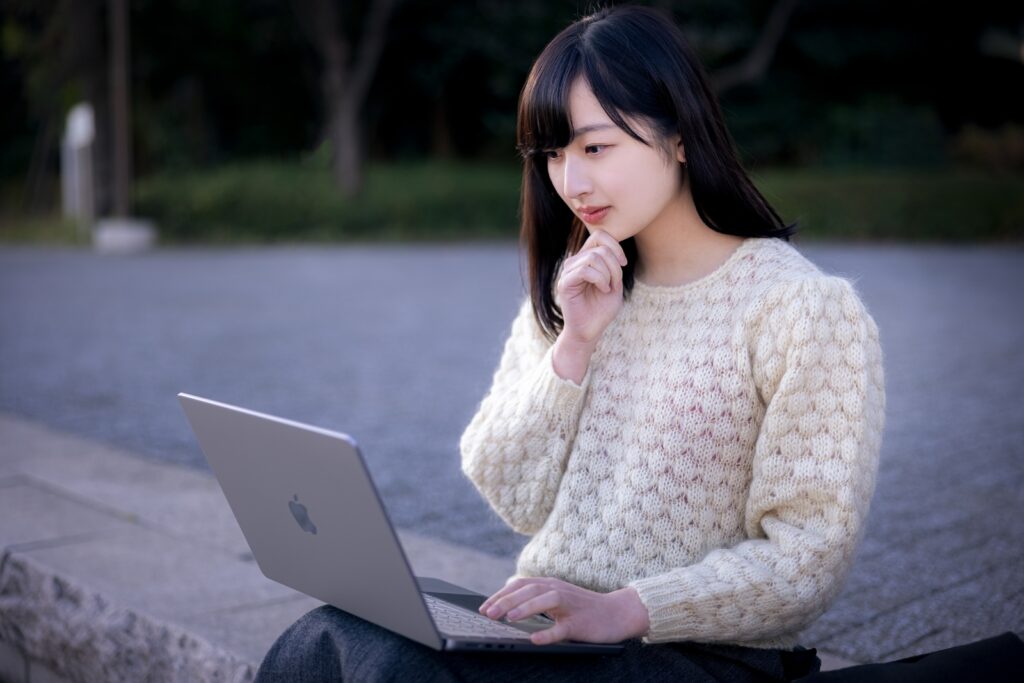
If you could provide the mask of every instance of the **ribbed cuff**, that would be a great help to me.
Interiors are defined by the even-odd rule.
[[[543,399],[546,405],[550,399],[552,405],[571,411],[578,406],[589,386],[592,373],[590,366],[579,384],[565,378],[560,377],[555,371],[553,365],[553,358],[554,346],[548,348],[540,364],[540,375],[534,388]]]
[[[647,609],[651,628],[643,639],[644,643],[658,643],[694,639],[698,629],[698,620],[691,604],[687,601],[679,581],[675,577],[663,575],[633,581],[627,585],[636,590],[641,601]]]

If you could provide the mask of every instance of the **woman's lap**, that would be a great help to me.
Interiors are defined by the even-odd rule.
[[[518,653],[464,653],[436,651],[330,606],[322,606],[307,613],[281,635],[268,652],[256,677],[256,683],[272,683],[296,681],[356,681],[360,683],[404,682],[515,681],[522,683],[549,681],[657,681],[661,680],[723,682],[733,683],[784,680],[786,654],[778,651],[687,643],[642,646],[639,640],[630,641],[622,655],[589,656]]]

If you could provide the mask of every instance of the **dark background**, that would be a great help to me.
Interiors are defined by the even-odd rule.
[[[944,5],[924,1],[820,0],[798,5],[765,80],[738,87],[722,95],[733,131],[749,161],[757,163],[804,163],[842,158],[850,138],[877,119],[881,138],[861,152],[866,161],[927,162],[942,160],[942,143],[972,123],[990,128],[1024,119],[1024,66],[981,49],[986,32],[995,29],[1020,34],[1022,14],[1018,3],[985,1]],[[297,154],[317,147],[323,113],[317,90],[317,57],[301,33],[289,3],[276,0],[136,0],[131,5],[133,99],[137,163],[141,174],[172,165],[212,164],[225,159]],[[532,60],[555,33],[590,7],[582,2],[488,2],[407,0],[396,8],[364,118],[373,158],[394,159],[435,155],[512,161],[515,100]],[[2,87],[0,171],[5,179],[25,174],[42,118],[67,109],[82,96],[73,65],[61,64],[66,32],[78,31],[62,2],[4,0],[0,81]],[[770,1],[665,2],[699,50],[709,71],[742,58],[771,8]],[[355,34],[365,2],[341,3],[350,35]]]
[[[1024,169],[1024,67],[1020,48],[1024,27],[1021,3],[985,1],[953,4],[883,0],[807,0],[797,3],[764,75],[719,92],[724,110],[744,162],[754,168],[888,167],[930,169],[967,166],[1002,173]],[[325,107],[319,80],[323,62],[297,18],[301,0],[135,0],[130,4],[132,141],[136,179],[257,160],[287,161],[325,158]],[[429,0],[399,1],[387,24],[386,40],[360,118],[366,164],[433,160],[515,166],[514,119],[517,96],[534,57],[561,28],[598,5],[590,2]],[[0,31],[0,179],[5,210],[51,211],[57,202],[60,133],[68,108],[89,96],[89,76],[106,73],[107,5],[103,0],[0,0],[3,16]],[[740,62],[753,46],[777,2],[759,0],[651,2],[673,13],[712,74]],[[336,3],[338,28],[358,51],[370,1]]]

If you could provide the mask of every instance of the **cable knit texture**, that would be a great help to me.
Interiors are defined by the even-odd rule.
[[[622,310],[605,332],[580,385],[558,377],[552,367],[550,343],[542,336],[527,299],[515,320],[491,388],[461,439],[462,468],[495,510],[517,532],[533,535],[518,559],[517,575],[555,577],[603,593],[632,585],[649,611],[651,628],[644,642],[691,640],[761,647],[792,647],[798,631],[822,613],[839,590],[852,561],[873,492],[884,419],[884,381],[877,327],[848,280],[824,274],[788,243],[774,238],[749,238],[713,273],[680,287],[656,287],[637,282]]]

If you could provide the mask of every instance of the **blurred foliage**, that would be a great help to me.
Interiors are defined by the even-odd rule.
[[[515,235],[519,174],[517,167],[446,162],[370,164],[364,193],[356,200],[345,201],[335,190],[321,154],[302,162],[254,162],[228,165],[209,170],[170,172],[150,176],[137,185],[136,199],[140,214],[156,219],[161,228],[161,237],[168,241],[224,241],[241,240],[284,241],[314,239],[378,240],[399,239],[443,239],[451,237],[487,237]]]
[[[1024,119],[1024,99],[1005,96],[1024,87],[1024,64],[981,51],[982,37],[995,26],[1018,30],[1023,10],[1011,4],[980,0],[940,13],[921,1],[893,3],[882,0],[816,0],[798,5],[765,79],[722,93],[722,103],[737,141],[757,164],[844,162],[933,164],[943,160],[946,141],[969,123],[989,129]],[[323,106],[320,100],[317,58],[304,39],[288,3],[275,0],[131,0],[135,161],[139,174],[309,151],[321,143]],[[447,0],[404,0],[389,25],[388,39],[363,117],[372,160],[419,159],[429,156],[497,161],[513,159],[515,102],[529,67],[543,46],[563,27],[599,3],[576,0]],[[73,104],[76,74],[60,37],[76,29],[69,24],[68,0],[0,0],[0,80],[7,98],[0,114],[0,177],[22,174],[42,111]],[[710,71],[740,61],[753,45],[774,3],[770,0],[665,0],[649,2],[670,10]],[[355,36],[369,1],[343,2],[345,27]],[[902,140],[919,125],[924,129],[913,143],[894,154],[889,137]],[[76,0],[95,4],[102,13],[102,0]]]
[[[836,106],[830,109],[820,132],[820,162],[830,166],[841,165],[876,164],[886,166],[936,166],[946,161],[944,148],[945,138],[941,123],[934,111],[928,107],[904,105],[894,98],[868,99],[853,106]]]
[[[91,236],[75,222],[63,218],[54,212],[39,215],[9,214],[0,214],[0,243],[20,243],[65,245],[90,244]]]
[[[519,171],[515,166],[433,162],[370,165],[365,196],[347,203],[332,190],[328,171],[318,160],[299,163],[265,162],[233,165],[212,170],[166,173],[152,176],[139,184],[137,198],[140,211],[160,223],[162,239],[171,242],[251,240],[260,241],[516,238]],[[787,221],[799,220],[801,236],[809,239],[896,240],[1024,240],[1024,176],[995,177],[982,172],[931,170],[863,170],[808,170],[772,169],[756,174],[754,180]]]
[[[963,164],[1001,172],[1024,172],[1024,126],[1018,125],[1006,124],[996,130],[990,131],[975,125],[968,125],[956,136],[952,143],[952,154],[955,159]]]
[[[536,54],[559,30],[600,3],[583,0],[403,0],[389,25],[387,43],[362,117],[369,161],[366,195],[353,203],[337,198],[326,173],[318,58],[303,37],[289,4],[278,0],[131,0],[133,136],[139,213],[156,218],[170,239],[238,239],[359,238],[469,234],[508,235],[514,231],[518,179],[514,141],[516,100]],[[1024,5],[980,0],[943,12],[920,0],[804,0],[794,12],[765,78],[721,92],[722,107],[744,163],[759,170],[787,213],[806,216],[807,235],[920,237],[933,220],[937,235],[1007,237],[1020,232],[1019,181],[955,170],[960,167],[1019,175],[1024,165],[1024,98],[1009,96],[1024,89],[1024,66],[1012,51],[985,46],[1018,44]],[[54,125],[83,93],[81,67],[68,45],[83,3],[102,14],[105,0],[0,0],[0,137],[0,196],[7,208],[18,195],[29,165],[49,170],[35,181],[56,202],[57,154],[52,142]],[[673,13],[710,73],[739,62],[750,51],[774,5],[773,0],[649,0]],[[355,39],[371,0],[341,3],[344,28]],[[777,169],[817,167],[823,172]]]
[[[866,167],[861,169],[787,169],[755,174],[755,182],[786,221],[799,221],[801,235],[809,239],[893,241],[1024,241],[1024,175],[995,177],[986,172],[962,170],[888,170]]]

